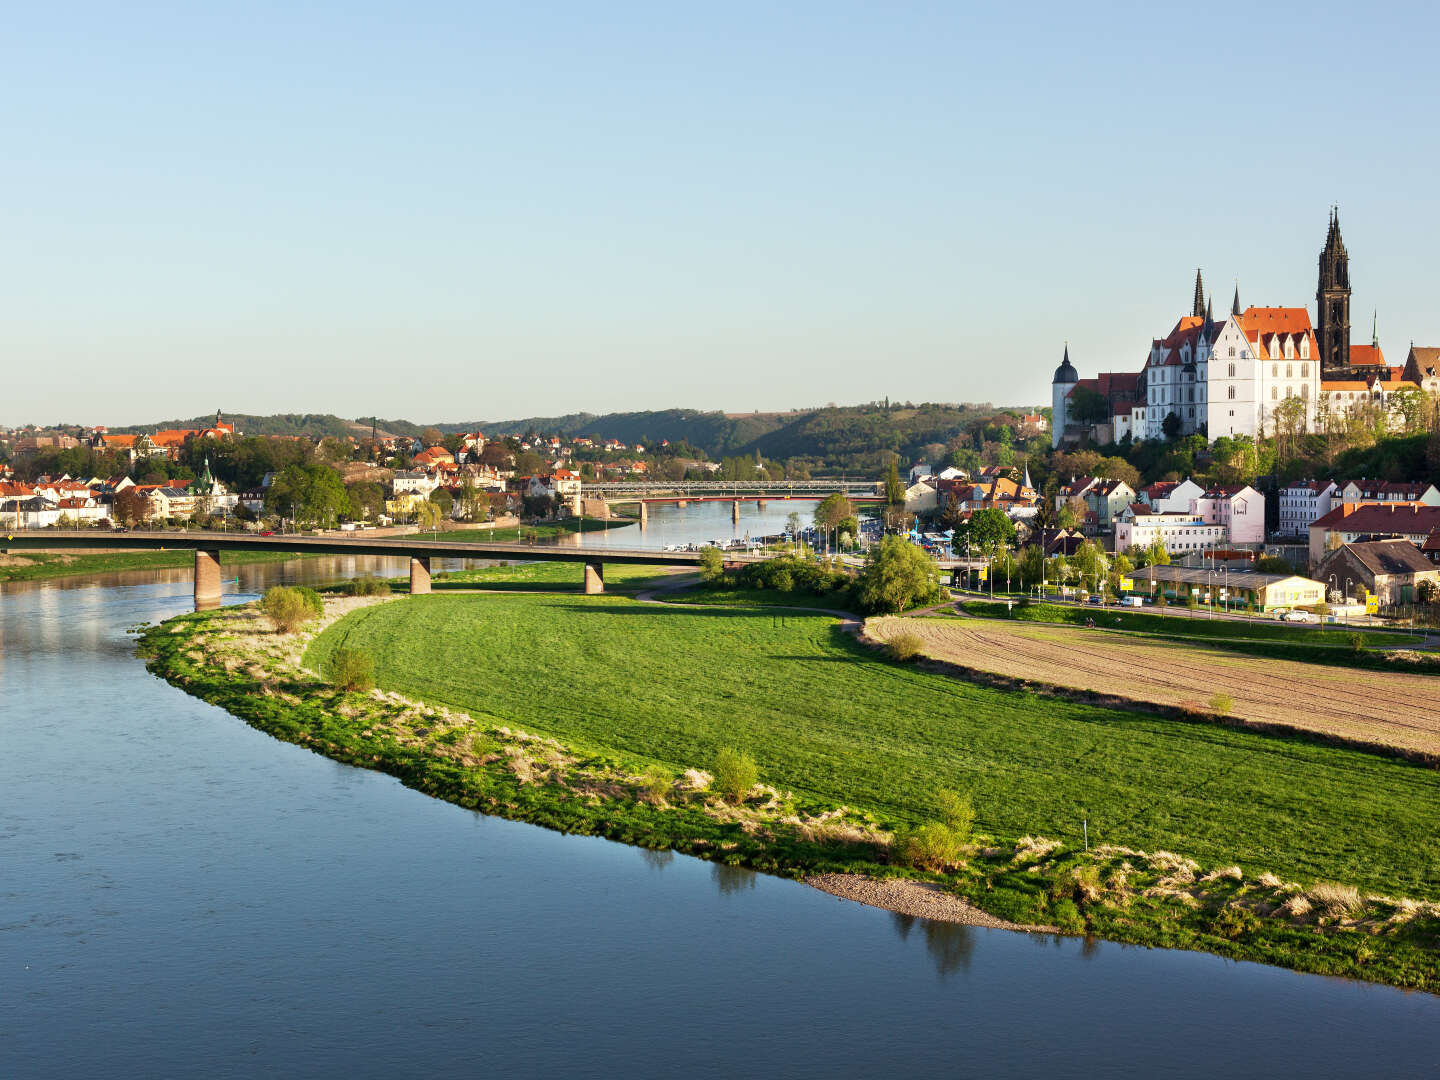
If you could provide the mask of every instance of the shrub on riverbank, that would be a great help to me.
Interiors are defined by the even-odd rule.
[[[921,654],[923,647],[923,641],[917,634],[906,632],[896,635],[887,641],[886,645],[891,657],[897,661],[902,662],[910,661]]]
[[[291,586],[272,586],[266,592],[258,605],[261,612],[269,618],[277,632],[284,634],[294,633],[307,623],[317,620],[323,614],[323,602],[318,594],[310,588]]]
[[[741,803],[758,781],[758,770],[751,754],[724,746],[715,756],[713,788],[732,803]]]
[[[360,649],[337,648],[331,655],[326,666],[327,681],[332,685],[348,691],[367,692],[374,687],[374,659],[370,653]]]
[[[364,596],[387,595],[391,592],[391,583],[384,579],[370,576],[350,580],[341,586],[341,592],[349,596]]]

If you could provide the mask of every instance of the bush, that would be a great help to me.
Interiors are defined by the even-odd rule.
[[[758,776],[755,762],[751,754],[726,747],[718,752],[715,760],[713,788],[729,801],[737,804],[742,802],[757,782]]]
[[[371,576],[354,579],[343,584],[340,589],[345,595],[358,596],[387,595],[391,590],[391,585],[389,581]]]
[[[374,660],[369,652],[357,649],[337,648],[330,656],[326,669],[327,680],[331,685],[348,691],[367,692],[374,687]]]
[[[277,632],[285,634],[294,632],[323,613],[323,602],[312,589],[288,586],[273,586],[266,591],[258,606],[259,610],[270,619]]]
[[[958,863],[963,852],[964,842],[943,822],[929,822],[897,837],[894,846],[900,860],[910,866],[935,872],[940,872]]]
[[[722,578],[724,573],[723,562],[723,554],[719,549],[712,546],[703,548],[700,553],[699,570],[701,580],[707,584],[712,584]]]
[[[1255,913],[1247,908],[1234,906],[1227,906],[1211,922],[1209,930],[1218,936],[1233,940],[1260,929],[1261,921]]]
[[[640,785],[645,798],[652,803],[657,805],[663,802],[672,790],[674,778],[668,771],[657,765],[651,765],[640,775]]]
[[[923,647],[923,642],[919,635],[912,632],[904,632],[896,635],[887,642],[888,651],[892,659],[901,662],[910,661],[921,654]]]
[[[772,589],[782,592],[797,592],[824,595],[835,592],[848,586],[850,579],[844,571],[832,569],[821,563],[787,555],[744,566],[736,573],[735,582],[741,587],[757,589]]]
[[[1223,716],[1228,715],[1233,707],[1233,699],[1230,694],[1223,692],[1218,692],[1211,697],[1209,703],[1211,710],[1217,715]]]
[[[935,802],[942,821],[963,845],[970,840],[975,814],[969,795],[942,788],[936,793]]]
[[[1100,900],[1103,894],[1098,867],[1092,864],[1077,864],[1069,867],[1054,880],[1051,887],[1051,896],[1058,900],[1069,900],[1077,906],[1077,910]]]
[[[1352,652],[1357,655],[1364,651],[1365,647],[1365,638],[1362,633],[1352,632],[1347,637],[1348,644]]]

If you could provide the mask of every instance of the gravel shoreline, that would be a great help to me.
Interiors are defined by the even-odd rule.
[[[989,928],[1028,932],[1057,933],[1057,927],[1018,924],[987,914],[959,897],[945,892],[935,883],[896,878],[879,879],[857,874],[830,873],[810,876],[804,879],[806,884],[837,897],[911,916]]]

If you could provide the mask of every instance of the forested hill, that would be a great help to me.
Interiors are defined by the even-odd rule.
[[[228,423],[233,423],[238,431],[246,435],[303,435],[315,437],[358,435],[358,427],[354,422],[329,414],[276,414],[263,416],[247,414],[222,413],[222,419]],[[112,432],[118,434],[142,434],[167,429],[204,429],[213,425],[216,416],[212,413],[188,419],[171,419],[148,424],[111,428]]]
[[[784,412],[735,414],[676,409],[672,410],[524,419],[479,425],[488,434],[497,435],[530,431],[651,443],[666,439],[702,449],[713,458],[759,454],[774,461],[801,457],[829,467],[865,467],[878,462],[886,450],[912,455],[928,445],[948,443],[968,424],[995,411],[989,404],[874,404]]]
[[[896,452],[907,460],[941,454],[963,431],[996,412],[989,404],[877,403],[777,412],[731,414],[715,411],[677,409],[596,415],[584,413],[503,421],[427,424],[404,420],[362,417],[350,421],[330,414],[224,415],[245,435],[352,436],[363,439],[374,425],[379,434],[418,436],[430,426],[444,433],[479,430],[490,436],[529,433],[618,440],[630,445],[643,442],[647,448],[664,440],[698,448],[714,459],[758,454],[770,460],[804,459],[826,469],[883,469],[888,452]],[[161,428],[203,428],[213,423],[213,415],[114,430],[118,432],[149,432]]]

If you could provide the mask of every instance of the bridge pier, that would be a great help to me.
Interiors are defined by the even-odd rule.
[[[677,508],[684,508],[688,507],[688,500],[684,499],[680,499],[676,501]]]
[[[410,557],[410,595],[430,594],[431,590],[430,557]]]
[[[588,595],[600,594],[604,592],[603,569],[603,563],[599,561],[586,561],[584,565],[584,593]]]
[[[194,610],[206,610],[219,607],[222,599],[222,584],[220,572],[220,554],[218,550],[208,550],[196,549],[194,553]]]
[[[639,525],[642,530],[648,527],[648,503],[642,498],[639,502]]]
[[[766,507],[766,500],[762,499],[757,499],[756,502],[757,509],[763,512]]]
[[[732,522],[738,524],[740,520],[740,502],[738,499],[733,501],[732,506]]]

